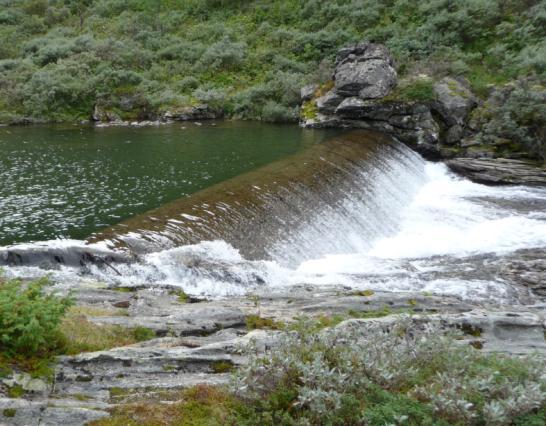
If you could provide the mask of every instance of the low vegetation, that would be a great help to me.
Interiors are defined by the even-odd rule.
[[[246,325],[248,330],[261,329],[266,329],[279,330],[285,328],[285,323],[277,321],[271,318],[267,318],[256,315],[248,315],[245,319]]]
[[[8,376],[13,368],[29,371],[34,375],[51,375],[49,366],[56,355],[66,354],[73,355],[81,352],[103,350],[134,343],[156,337],[153,331],[143,327],[127,328],[115,325],[99,325],[89,321],[86,315],[99,316],[117,314],[124,311],[74,306],[70,297],[61,297],[47,292],[44,288],[48,283],[46,278],[28,283],[24,283],[18,280],[0,280],[0,347],[0,374]]]
[[[112,411],[112,417],[95,422],[93,426],[132,425],[143,424],[156,425],[372,425],[383,426],[387,424],[430,425],[542,425],[546,416],[546,368],[542,360],[534,357],[518,358],[484,353],[460,342],[458,334],[444,334],[444,330],[405,319],[382,327],[362,324],[317,331],[314,323],[303,321],[296,330],[283,333],[275,346],[264,356],[249,348],[250,363],[237,371],[229,388],[198,386],[181,392],[175,404],[143,403],[121,406]]]
[[[60,329],[63,318],[72,303],[70,299],[44,294],[43,289],[47,284],[47,280],[40,280],[25,284],[17,280],[0,281],[0,362],[5,368],[12,362],[24,368],[34,370],[43,368],[43,361],[62,351],[65,341]]]
[[[110,349],[114,347],[123,346],[150,339],[156,336],[152,330],[143,327],[131,328],[127,328],[116,325],[98,325],[88,320],[86,316],[79,314],[68,314],[60,325],[59,330],[63,337],[62,353],[72,355],[84,352],[89,352]]]
[[[310,83],[323,83],[330,79],[336,51],[344,45],[364,39],[386,44],[395,55],[400,76],[423,73],[435,76],[448,74],[466,76],[483,97],[488,95],[491,84],[502,84],[517,77],[543,74],[545,67],[545,22],[546,2],[542,0],[428,0],[417,3],[405,0],[229,0],[85,0],[0,0],[0,37],[4,42],[0,47],[0,122],[89,119],[96,105],[127,119],[147,118],[167,110],[171,111],[204,102],[224,110],[229,116],[277,121],[296,120],[300,86]],[[421,89],[407,94],[421,98],[429,92]]]

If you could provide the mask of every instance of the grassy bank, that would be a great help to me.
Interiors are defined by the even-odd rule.
[[[96,104],[126,119],[146,118],[167,110],[172,111],[203,102],[223,110],[230,116],[278,121],[297,120],[300,87],[307,83],[324,82],[330,78],[336,49],[346,44],[366,39],[386,44],[396,57],[401,75],[424,72],[430,75],[462,75],[468,78],[477,92],[485,96],[489,84],[500,84],[524,75],[544,75],[546,52],[545,36],[546,2],[542,0],[429,0],[416,3],[405,0],[250,0],[158,0],[0,0],[0,122],[19,122],[26,118],[40,121],[89,119]]]

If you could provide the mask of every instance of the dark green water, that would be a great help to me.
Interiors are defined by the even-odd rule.
[[[137,128],[116,127],[104,128],[66,126],[0,127],[0,245],[43,240],[61,237],[81,239],[102,228],[255,168],[292,154],[333,135],[332,131],[305,130],[295,126],[284,126],[247,122],[203,122],[202,127],[188,122],[157,127]]]

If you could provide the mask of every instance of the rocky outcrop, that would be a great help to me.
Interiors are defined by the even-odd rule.
[[[185,107],[167,111],[160,114],[147,113],[146,105],[139,104],[140,98],[125,96],[120,99],[119,109],[127,113],[135,110],[139,111],[136,119],[125,120],[112,110],[112,108],[96,104],[91,117],[98,127],[117,126],[127,126],[140,127],[170,123],[174,121],[196,121],[220,119],[224,115],[222,110],[213,108],[206,104]]]
[[[337,55],[334,76],[334,87],[329,91],[317,99],[307,101],[316,103],[317,116],[306,118],[302,125],[309,127],[347,127],[377,130],[394,136],[428,157],[438,157],[439,153],[438,146],[440,128],[434,120],[429,106],[419,102],[401,102],[385,99],[397,84],[397,74],[395,70],[393,58],[385,46],[372,43],[362,43],[339,50]]]
[[[534,185],[546,185],[546,170],[531,163],[524,161],[501,158],[481,158],[477,159],[467,158],[459,158],[446,161],[446,163],[451,170],[479,183],[498,185],[507,184]]]
[[[394,91],[397,84],[397,77],[392,56],[384,46],[372,43],[362,43],[340,49],[336,59],[333,81],[322,87],[306,86],[302,91],[303,112],[302,127],[323,127],[356,128],[375,130],[391,135],[429,159],[438,160],[450,160],[448,164],[451,170],[480,183],[491,184],[518,184],[545,185],[544,169],[524,160],[543,160],[544,143],[539,143],[544,132],[535,125],[519,129],[527,134],[527,140],[536,140],[527,146],[516,138],[489,136],[486,141],[482,136],[483,125],[479,122],[487,119],[488,113],[481,111],[488,108],[503,109],[501,104],[511,92],[508,88],[501,92],[493,90],[489,100],[484,103],[471,91],[469,83],[463,78],[445,77],[437,81],[425,75],[409,77]],[[407,99],[424,99],[419,101],[411,101]],[[324,93],[325,88],[332,88]],[[477,107],[482,108],[474,113]]]
[[[379,99],[387,96],[396,85],[397,79],[397,75],[394,66],[394,60],[386,48],[381,45],[369,43],[360,43],[355,46],[342,49],[339,51],[336,59],[335,76],[335,92],[342,97],[351,97],[355,96],[361,99]]]
[[[469,344],[481,350],[518,354],[534,352],[546,353],[544,302],[546,274],[543,251],[529,250],[506,255],[482,255],[454,260],[441,257],[436,260],[443,267],[420,271],[408,264],[409,280],[414,274],[425,288],[427,282],[442,280],[448,282],[454,276],[480,281],[493,274],[514,286],[513,302],[506,306],[472,301],[471,293],[464,301],[455,296],[430,294],[424,291],[392,292],[371,291],[385,279],[382,273],[361,277],[368,290],[359,291],[341,286],[304,285],[256,288],[252,295],[214,300],[189,299],[194,303],[181,302],[178,287],[164,286],[127,288],[101,287],[83,281],[71,288],[59,284],[57,290],[71,293],[76,303],[87,308],[88,312],[112,311],[125,315],[88,317],[93,323],[148,327],[155,330],[158,337],[138,344],[101,351],[61,357],[55,367],[55,378],[52,383],[22,374],[15,374],[0,381],[0,424],[21,425],[80,425],[107,416],[109,410],[119,405],[176,398],[180,389],[198,384],[222,385],[229,383],[229,370],[248,362],[243,347],[251,342],[259,353],[277,344],[280,331],[268,329],[249,330],[244,322],[250,317],[268,318],[278,324],[294,322],[302,316],[329,318],[337,316],[348,318],[336,327],[366,327],[371,323],[379,326],[401,320],[399,315],[411,313],[405,320],[420,323],[440,323],[447,329],[456,328],[465,333],[460,344]],[[27,392],[22,398],[8,398],[4,389],[17,383]],[[528,296],[528,288],[535,294]]]
[[[213,108],[206,104],[200,104],[200,105],[181,108],[176,110],[167,111],[161,115],[162,120],[185,121],[194,121],[207,120],[218,119],[223,117],[223,110]]]

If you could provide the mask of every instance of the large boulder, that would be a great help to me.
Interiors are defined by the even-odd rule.
[[[354,46],[342,49],[338,54],[336,63],[335,74],[335,91],[340,95],[346,97],[357,96],[362,99],[376,99],[386,97],[396,85],[397,79],[397,75],[394,66],[394,61],[388,50],[384,46],[371,43],[361,43]]]
[[[448,127],[459,125],[464,125],[470,113],[477,105],[477,100],[464,81],[460,81],[454,78],[446,77],[434,84],[433,88],[436,101],[432,106],[441,116]]]
[[[317,84],[310,84],[301,88],[300,93],[300,97],[302,102],[305,102],[310,100],[314,97],[316,92],[319,87]]]

